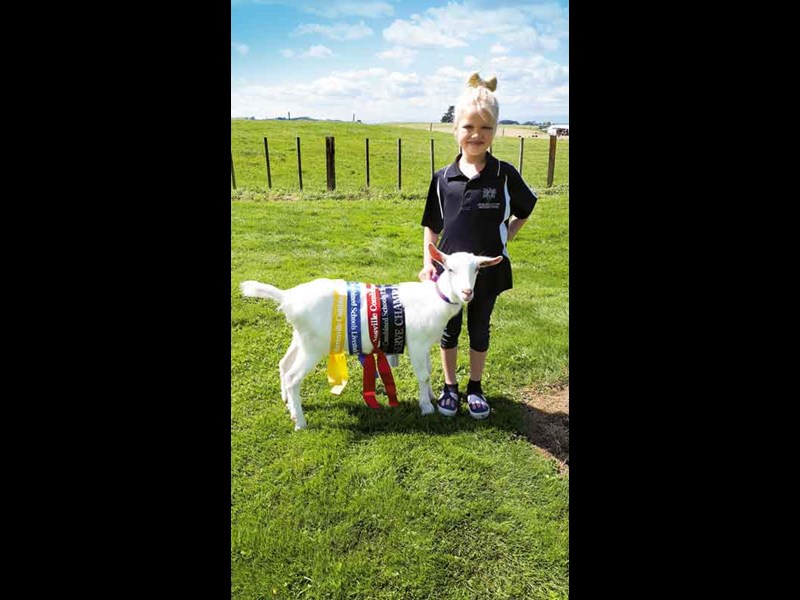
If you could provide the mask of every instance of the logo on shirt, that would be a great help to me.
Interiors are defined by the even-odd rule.
[[[496,202],[497,190],[494,186],[490,188],[482,188],[482,198],[483,202],[478,202],[478,209],[495,209],[499,208],[499,202]]]

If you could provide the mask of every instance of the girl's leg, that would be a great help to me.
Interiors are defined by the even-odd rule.
[[[470,350],[470,379],[476,381],[480,381],[484,370],[488,350],[481,352],[471,349]]]
[[[478,419],[487,417],[490,412],[490,408],[483,393],[481,386],[481,380],[485,365],[489,344],[490,319],[496,299],[496,295],[488,296],[477,295],[469,305],[468,310],[468,329],[470,340],[470,379],[468,383],[466,392],[469,411],[471,416]]]
[[[453,348],[440,348],[443,370],[445,379],[445,383],[452,385],[457,385],[456,377],[457,355],[457,347]]]
[[[443,416],[453,416],[457,413],[459,404],[458,389],[456,378],[457,352],[457,345],[462,325],[463,309],[447,323],[440,345],[440,350],[445,381],[442,392],[437,401],[437,409]]]

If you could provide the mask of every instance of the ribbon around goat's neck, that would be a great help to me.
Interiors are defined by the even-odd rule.
[[[457,304],[452,302],[448,297],[444,295],[438,286],[439,275],[435,273],[431,280],[434,282],[435,288],[440,298],[446,302],[450,304]]]

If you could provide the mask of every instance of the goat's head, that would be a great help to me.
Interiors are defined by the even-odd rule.
[[[448,255],[438,250],[433,244],[429,243],[428,248],[431,258],[436,262],[442,265],[447,276],[442,278],[442,285],[450,288],[442,291],[452,299],[457,298],[463,305],[471,301],[474,295],[474,285],[479,270],[500,263],[503,259],[503,255],[492,258],[474,255],[470,253],[459,252]]]

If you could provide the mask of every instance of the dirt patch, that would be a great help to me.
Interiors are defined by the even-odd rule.
[[[526,408],[526,426],[528,439],[547,456],[558,462],[561,473],[568,476],[569,472],[569,384],[538,392],[530,389],[523,392],[523,403]]]

